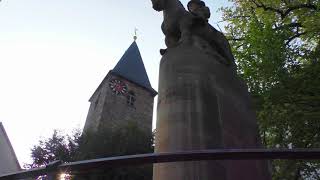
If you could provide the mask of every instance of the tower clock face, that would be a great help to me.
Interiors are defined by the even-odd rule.
[[[112,79],[109,83],[109,85],[111,89],[115,94],[119,95],[123,95],[127,93],[127,87],[125,83],[117,79]]]

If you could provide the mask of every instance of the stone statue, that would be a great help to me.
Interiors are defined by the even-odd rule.
[[[219,55],[223,57],[224,61],[220,62],[228,65],[234,64],[234,58],[232,54],[231,49],[227,40],[224,35],[213,27],[208,23],[208,19],[210,16],[210,11],[208,7],[206,7],[204,2],[199,0],[191,0],[188,4],[188,10],[191,12],[187,12],[179,0],[151,0],[153,4],[153,8],[158,11],[163,11],[164,20],[161,27],[163,32],[165,35],[165,42],[168,49],[175,47],[182,43],[189,43],[190,45],[194,45],[205,52],[207,54],[212,54],[213,51],[218,52]],[[163,49],[159,51],[163,55],[166,53],[167,49]]]
[[[157,114],[155,141],[155,152],[172,152],[213,149],[261,148],[261,143],[255,114],[246,85],[237,75],[235,62],[228,42],[224,35],[209,24],[210,11],[202,0],[191,0],[188,4],[188,12],[183,6],[179,0],[151,0],[156,11],[163,11],[164,20],[162,24],[162,30],[165,35],[166,49],[160,51],[163,55],[160,61]],[[271,180],[267,162],[256,160],[232,161],[207,161],[162,163],[154,165],[153,180]]]

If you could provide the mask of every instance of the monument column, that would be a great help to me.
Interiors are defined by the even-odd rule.
[[[164,11],[163,30],[166,36],[167,49],[161,51],[163,55],[160,63],[159,88],[155,145],[155,152],[168,152],[211,149],[257,148],[261,147],[257,124],[255,116],[246,85],[236,76],[236,69],[229,45],[223,34],[217,31],[207,23],[203,16],[197,16],[186,11],[178,0],[153,0],[154,9]],[[154,169],[154,180],[271,180],[266,161],[198,161],[196,162],[182,162],[155,164]],[[194,12],[209,10],[202,1],[192,0],[192,3],[198,3]]]

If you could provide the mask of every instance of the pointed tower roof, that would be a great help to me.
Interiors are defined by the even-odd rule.
[[[137,84],[153,92],[155,92],[155,91],[151,86],[145,67],[138,47],[136,41],[134,41],[127,50],[126,50],[124,54],[116,65],[111,72]]]
[[[134,41],[125,52],[124,54],[113,69],[114,70],[110,70],[106,77],[103,80],[90,98],[89,101],[91,101],[94,96],[106,81],[107,77],[111,74],[122,77],[123,78],[136,84],[149,91],[152,95],[152,96],[156,96],[158,92],[154,90],[151,85],[144,65],[139,49],[137,45],[136,41]]]

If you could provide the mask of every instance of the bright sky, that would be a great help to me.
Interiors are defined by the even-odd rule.
[[[82,128],[86,118],[89,106],[88,99],[108,72],[117,62],[132,42],[134,29],[138,28],[138,38],[137,42],[140,49],[149,78],[154,89],[158,89],[158,72],[160,56],[159,49],[164,47],[164,37],[160,29],[162,14],[152,10],[151,0],[67,0],[3,0],[0,4],[0,86],[0,121],[4,125],[21,165],[25,163],[30,163],[30,150],[38,141],[42,137],[47,137],[51,135],[54,129],[59,129],[69,132],[76,128]],[[219,7],[230,5],[226,0],[204,0],[211,9],[212,15],[210,22],[214,25],[221,19],[221,14],[216,12]],[[181,0],[185,6],[189,0]]]

